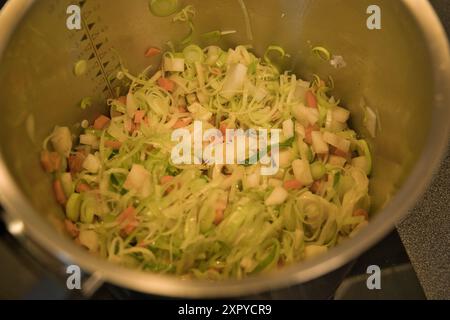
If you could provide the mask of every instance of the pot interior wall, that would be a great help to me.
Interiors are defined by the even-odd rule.
[[[250,43],[260,56],[268,45],[281,45],[292,57],[284,66],[309,80],[314,72],[324,78],[332,75],[336,85],[334,94],[341,99],[342,105],[351,109],[353,125],[362,136],[369,138],[363,124],[363,105],[369,106],[379,114],[379,130],[375,139],[369,139],[374,153],[374,168],[371,190],[375,213],[393,196],[408,175],[424,146],[431,121],[433,93],[433,80],[429,69],[430,61],[422,34],[400,1],[377,1],[382,9],[382,30],[369,31],[366,26],[366,9],[374,1],[362,0],[245,0],[249,21],[239,0],[181,1],[193,4],[197,10],[195,25],[198,34],[215,30],[237,30],[236,34],[225,37],[220,44],[224,48]],[[83,30],[71,31],[66,28],[66,8],[74,1],[62,0],[39,0],[32,8],[19,25],[0,61],[0,148],[10,170],[34,207],[53,221],[60,221],[63,213],[53,199],[50,179],[41,169],[38,156],[43,141],[56,124],[72,126],[84,119],[91,120],[106,109],[104,100],[119,83],[105,79],[117,71],[118,59],[109,49],[115,48],[131,72],[137,73],[149,64],[158,65],[159,61],[145,58],[143,53],[150,46],[164,46],[168,40],[182,39],[188,31],[186,25],[171,22],[171,18],[153,17],[148,9],[148,0],[82,1]],[[333,53],[344,57],[348,67],[337,70],[311,53],[311,46],[324,46]],[[90,69],[86,76],[75,77],[72,66],[80,59],[88,60]],[[80,99],[87,96],[94,97],[94,105],[85,111],[79,108]]]

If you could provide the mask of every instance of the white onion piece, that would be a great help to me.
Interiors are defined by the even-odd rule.
[[[89,154],[84,161],[82,166],[85,169],[89,172],[94,174],[98,172],[100,168],[101,164],[100,160],[95,156],[91,154]]]
[[[311,133],[312,141],[312,145],[315,152],[315,153],[320,154],[326,154],[329,152],[329,148],[327,143],[324,141],[322,133],[318,131],[312,131]]]
[[[323,137],[324,141],[342,151],[347,152],[349,151],[350,145],[350,141],[347,140],[335,134],[328,132],[324,132]]]
[[[222,89],[222,95],[227,98],[231,98],[240,90],[242,90],[244,83],[246,79],[248,69],[245,65],[238,63],[240,64],[235,64],[230,67],[225,78],[224,83]]]
[[[53,132],[52,135],[51,141],[54,148],[56,152],[57,152],[65,157],[68,157],[72,148],[72,138],[71,133],[68,127],[56,127]]]
[[[292,166],[295,178],[303,185],[306,186],[311,184],[314,182],[312,176],[309,163],[306,159],[301,159],[303,160],[296,159],[298,160],[293,161]]]
[[[286,200],[288,196],[288,192],[282,187],[276,187],[265,201],[265,205],[268,206],[278,205],[284,203]]]

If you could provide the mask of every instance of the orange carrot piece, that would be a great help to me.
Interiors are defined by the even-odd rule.
[[[82,183],[79,183],[76,187],[76,192],[79,193],[87,192],[91,190],[90,186],[86,184]]]
[[[145,114],[146,116],[146,111],[144,110],[139,110],[135,112],[134,117],[134,122],[135,124],[139,124],[143,122],[144,120]]]
[[[215,226],[216,225],[218,225],[223,221],[224,217],[224,210],[222,209],[216,209],[214,221]]]
[[[341,157],[345,158],[349,158],[350,157],[350,153],[348,152],[346,152],[334,147],[332,147],[330,148],[331,154]]]
[[[220,123],[220,127],[219,129],[225,139],[226,134],[227,126],[228,125],[224,122],[221,122],[223,123]]]
[[[190,111],[188,111],[186,106],[182,105],[181,105],[177,107],[179,108],[178,109],[179,113],[187,113]]]
[[[320,191],[322,187],[324,182],[322,181],[324,180],[318,180],[314,181],[310,188],[310,191],[314,193],[315,194],[316,194]]]
[[[111,149],[115,150],[119,150],[121,148],[122,144],[122,142],[115,140],[106,140],[105,143],[105,147],[111,148]]]
[[[313,92],[311,90],[307,90],[305,98],[306,98],[306,103],[308,107],[313,108],[317,108],[317,99]]]
[[[151,47],[145,52],[145,56],[148,57],[154,57],[162,53],[161,49],[155,47]]]
[[[138,221],[136,216],[136,212],[134,207],[129,207],[123,211],[119,216],[117,220],[121,227],[121,231],[123,235],[128,235],[132,233],[138,225]]]
[[[74,238],[78,237],[79,233],[79,230],[77,226],[71,221],[67,219],[63,222],[65,223],[65,227],[68,233]]]
[[[294,179],[292,180],[288,180],[283,183],[283,187],[287,190],[297,190],[302,188],[303,186],[299,180]]]
[[[53,184],[53,188],[55,196],[56,199],[59,204],[64,205],[66,204],[67,200],[66,196],[62,187],[62,185],[59,179],[56,179]]]
[[[169,92],[173,92],[175,88],[175,82],[174,82],[169,79],[165,78],[159,78],[158,81],[158,85],[163,89]]]
[[[48,173],[52,173],[59,170],[61,167],[61,158],[58,153],[55,152],[43,151],[41,153],[41,164],[44,170]]]
[[[126,96],[122,96],[117,99],[121,104],[126,105],[127,103],[127,98]]]
[[[174,177],[172,176],[163,176],[162,178],[161,176],[160,183],[162,185],[164,185],[171,182],[172,180],[173,182]]]
[[[135,208],[133,207],[127,207],[117,218],[117,222],[118,222],[121,224],[126,221],[134,218],[136,214]]]
[[[70,171],[72,174],[73,175],[82,171],[83,167],[84,159],[85,161],[86,156],[85,154],[81,152],[78,152],[74,155],[70,155],[68,159],[68,163],[69,165]]]
[[[363,209],[358,209],[353,212],[353,216],[362,216],[366,219],[364,220],[368,220],[369,216],[367,211]]]
[[[111,119],[103,115],[100,115],[94,122],[94,126],[93,124],[94,129],[98,130],[102,130],[103,129],[109,124],[110,120]]]
[[[314,131],[318,131],[321,129],[316,125],[312,126],[310,126],[305,129],[305,137],[304,139],[307,144],[311,145],[312,143],[312,132]]]
[[[183,128],[191,124],[192,123],[192,119],[190,118],[183,118],[183,119],[176,120],[178,121],[171,127],[174,129]]]

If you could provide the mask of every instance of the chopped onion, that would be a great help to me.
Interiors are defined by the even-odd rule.
[[[279,153],[279,167],[282,168],[286,168],[290,166],[294,158],[294,155],[291,148],[283,150],[282,149]]]
[[[323,137],[324,141],[333,146],[344,152],[348,152],[350,147],[350,141],[349,141],[344,138],[338,136],[338,135],[328,132],[324,132]]]
[[[62,187],[66,196],[69,197],[74,191],[74,187],[72,178],[71,173],[67,172],[68,173],[63,173],[60,178]]]
[[[165,71],[174,72],[184,72],[185,68],[185,60],[181,58],[164,57],[164,69]]]
[[[370,166],[366,156],[359,156],[361,157],[356,157],[352,159],[352,165],[363,170],[366,174],[370,174]]]
[[[138,104],[134,95],[135,94],[129,93],[126,100],[127,102],[126,104],[127,114],[131,119],[133,117],[135,113],[138,109]]]
[[[285,202],[288,196],[288,192],[282,187],[276,187],[265,201],[265,205],[268,206],[279,205]]]
[[[94,148],[94,149],[98,149],[99,145],[99,141],[97,137],[91,134],[83,134],[85,135],[80,135],[80,144],[87,145],[88,145]]]
[[[86,158],[83,163],[83,168],[87,170],[88,172],[92,173],[96,173],[99,171],[101,164],[99,159],[95,156],[91,154],[89,154]]]
[[[294,124],[292,120],[290,119],[286,120],[282,123],[283,134],[286,139],[292,138],[294,135]]]
[[[345,158],[338,156],[334,155],[330,155],[329,160],[328,158],[328,162],[331,166],[332,165],[340,167],[344,167],[345,164],[347,160]]]
[[[303,141],[303,137],[304,138],[306,134],[305,131],[305,127],[298,122],[296,120],[295,125],[295,133],[300,137],[301,137]]]
[[[196,102],[194,103],[188,107],[189,112],[193,114],[194,119],[203,121],[207,121],[210,120],[213,114],[201,105],[200,103]]]
[[[231,66],[228,71],[226,76],[224,82],[222,89],[222,96],[229,98],[233,97],[235,93],[236,93],[243,88],[244,83],[246,79],[248,68],[244,65],[239,63]]]
[[[365,112],[364,121],[364,125],[368,131],[372,138],[376,137],[377,119],[377,117],[375,113],[370,107],[366,107]]]
[[[147,197],[151,194],[150,185],[150,173],[141,165],[133,164],[131,169],[123,186],[127,190],[134,190],[139,195],[143,197]]]
[[[57,152],[65,157],[68,157],[72,148],[72,138],[71,133],[68,127],[56,127],[53,132],[52,135],[51,141],[54,148],[56,152]]]
[[[324,141],[322,133],[319,131],[312,131],[311,133],[312,141],[312,145],[315,153],[320,154],[327,154],[329,151],[328,144]]]
[[[295,178],[303,185],[305,186],[309,185],[313,183],[313,180],[308,160],[304,159],[300,160],[298,159],[294,161],[293,160],[292,166]]]
[[[344,123],[348,120],[350,116],[350,112],[344,108],[338,107],[337,106],[332,109],[332,116],[333,120]]]
[[[99,243],[98,236],[96,232],[92,230],[80,230],[79,236],[79,240],[82,245],[86,247],[89,251],[93,252],[97,252],[97,251],[99,247]]]
[[[301,123],[305,125],[312,125],[316,124],[319,120],[320,117],[318,109],[310,108],[305,107],[303,104],[298,104],[300,105],[295,106],[292,111],[296,119]],[[306,121],[307,123],[304,122]]]
[[[246,175],[246,187],[249,188],[255,188],[260,186],[260,181],[261,177],[260,170],[257,169],[253,171],[255,172],[249,173],[251,174]]]

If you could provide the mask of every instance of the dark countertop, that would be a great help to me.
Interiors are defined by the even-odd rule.
[[[450,299],[450,187],[450,144],[447,155],[428,190],[403,222],[398,225],[398,231],[426,295],[430,299]],[[448,36],[450,34],[450,1],[446,0],[430,0],[445,27]]]

